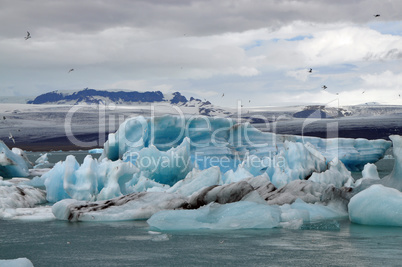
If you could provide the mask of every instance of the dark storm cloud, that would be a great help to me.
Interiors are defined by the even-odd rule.
[[[57,28],[61,31],[74,32],[83,32],[98,31],[108,28],[120,26],[149,29],[158,29],[173,34],[203,35],[218,34],[224,32],[239,32],[251,29],[262,28],[273,28],[297,20],[317,22],[337,22],[341,21],[363,23],[374,19],[373,14],[381,13],[379,20],[401,20],[402,1],[384,1],[370,0],[344,1],[320,0],[300,1],[278,0],[227,0],[215,1],[209,0],[199,1],[157,0],[131,1],[127,0],[109,1],[105,0],[93,1],[58,1],[50,0],[32,1],[2,0],[0,12],[0,29],[1,35],[17,37],[23,29]]]

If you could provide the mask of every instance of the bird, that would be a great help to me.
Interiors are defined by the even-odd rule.
[[[9,139],[11,139],[15,145],[15,139],[14,139],[12,134],[11,133],[10,131],[9,135]]]
[[[249,104],[251,101],[252,100],[249,100]]]
[[[222,97],[224,97],[224,93],[223,92]]]
[[[399,93],[399,98],[401,96]]]
[[[328,86],[324,85],[322,86],[323,90],[326,90],[328,88],[326,87]]]
[[[311,68],[307,71],[310,73],[312,73],[312,68]]]
[[[27,32],[27,36],[26,34],[25,40],[27,40],[31,38],[31,36],[28,30]]]
[[[68,73],[72,72],[73,71],[75,70],[73,68],[69,70]]]
[[[339,93],[336,93],[336,95],[339,95]]]
[[[361,93],[364,94],[366,92],[364,91]]]
[[[6,120],[6,118],[7,117],[3,116],[3,120]]]
[[[380,17],[380,14],[374,14],[376,15],[372,15],[375,17]]]

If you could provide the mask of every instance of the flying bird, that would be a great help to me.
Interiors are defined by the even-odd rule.
[[[326,87],[328,86],[324,85],[322,86],[323,90],[326,90],[328,88]]]
[[[380,17],[380,14],[374,14],[376,15],[372,15],[375,17]]]
[[[10,131],[9,135],[9,139],[11,139],[15,145],[15,140],[12,134],[11,133]]]
[[[72,72],[73,71],[75,70],[73,68],[69,70],[68,73]]]
[[[28,30],[27,32],[27,36],[26,34],[25,40],[27,40],[31,38],[31,36]]]
[[[312,73],[312,68],[311,68],[307,71],[310,73]]]
[[[6,120],[6,118],[7,117],[3,116],[3,120]]]
[[[364,91],[361,93],[364,94],[366,92]]]
[[[224,97],[224,93],[223,92],[222,97]]]

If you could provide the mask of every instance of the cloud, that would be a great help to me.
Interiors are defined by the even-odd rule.
[[[364,83],[365,88],[369,88],[382,90],[387,89],[399,90],[399,93],[402,93],[402,92],[400,92],[402,88],[402,73],[396,73],[396,74],[391,71],[388,70],[381,73],[367,74],[361,75],[361,79],[365,82]]]

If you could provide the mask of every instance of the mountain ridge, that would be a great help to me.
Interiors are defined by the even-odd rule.
[[[58,91],[54,91],[42,94],[26,102],[28,104],[97,104],[104,104],[112,102],[116,104],[145,103],[159,103],[164,102],[177,105],[185,104],[191,101],[203,102],[199,99],[196,99],[192,97],[189,100],[179,92],[175,92],[171,94],[164,94],[160,91],[147,91],[143,92],[135,91],[113,90],[114,91],[104,90],[100,90],[85,88],[85,89],[68,93]]]

